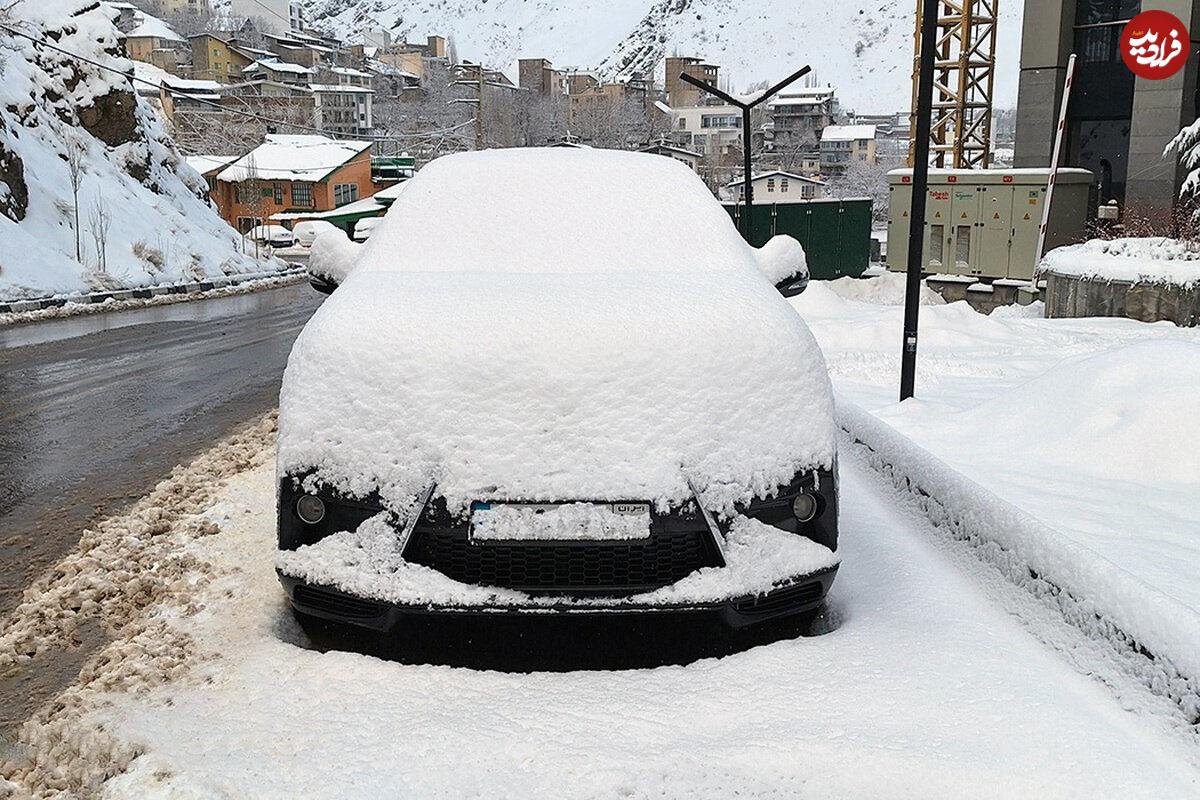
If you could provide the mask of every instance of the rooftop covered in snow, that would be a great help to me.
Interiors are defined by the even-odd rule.
[[[824,128],[821,133],[821,142],[844,141],[852,141],[868,139],[874,139],[876,134],[876,125],[831,125]]]
[[[266,180],[319,181],[356,157],[370,158],[366,154],[372,144],[366,141],[339,141],[318,135],[289,135],[273,134],[267,136],[264,143],[242,157],[218,174],[218,181],[239,182],[249,179],[252,170],[255,177]]]

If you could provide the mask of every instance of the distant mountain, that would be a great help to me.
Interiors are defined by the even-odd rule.
[[[720,66],[736,91],[760,80],[778,80],[808,62],[819,84],[833,83],[844,107],[867,113],[885,113],[909,107],[916,0],[586,0],[299,0],[313,26],[353,43],[368,29],[387,29],[397,38],[423,42],[428,34],[451,36],[459,56],[499,67],[515,78],[518,57],[545,57],[559,67],[598,68],[605,78],[654,69],[661,81],[662,58],[673,54],[698,56]],[[1022,0],[1001,0],[996,101],[1001,107],[1015,105]]]

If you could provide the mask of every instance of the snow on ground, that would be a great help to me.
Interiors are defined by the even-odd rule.
[[[1165,237],[1143,237],[1106,240],[1094,239],[1082,243],[1057,248],[1046,254],[1040,265],[1041,270],[1063,274],[1110,281],[1123,281],[1139,283],[1172,283],[1190,287],[1200,283],[1200,249],[1195,244]]]
[[[850,302],[818,283],[793,301],[820,342],[839,395],[863,406],[957,470],[1061,532],[1077,544],[1096,553],[1200,614],[1200,483],[1200,330],[1110,318],[1052,320],[999,313],[985,317],[962,302],[921,308],[916,399],[897,404],[902,306]]]
[[[5,21],[22,33],[112,68],[100,69],[6,32],[0,32],[0,67],[0,237],[6,245],[0,255],[0,297],[7,300],[215,278],[261,270],[264,266],[241,252],[238,235],[212,209],[203,180],[183,162],[146,100],[138,96],[129,77],[133,63],[118,50],[118,32],[111,20],[112,9],[86,0],[20,0],[5,7]],[[71,178],[72,155],[79,157],[77,204]]]
[[[305,650],[272,572],[274,477],[268,465],[234,476],[217,502],[198,518],[220,529],[194,542],[191,551],[214,575],[195,590],[196,613],[161,612],[157,621],[186,635],[189,670],[169,684],[132,692],[85,690],[70,715],[80,730],[102,729],[130,764],[103,788],[106,798],[255,796],[456,797],[908,797],[1115,796],[1194,797],[1200,786],[1196,755],[1113,702],[1107,690],[1070,668],[1034,641],[1006,612],[981,598],[978,591],[851,460],[843,465],[845,565],[831,595],[838,628],[815,638],[786,641],[690,666],[614,672],[508,674],[443,667],[401,665],[352,654]]]

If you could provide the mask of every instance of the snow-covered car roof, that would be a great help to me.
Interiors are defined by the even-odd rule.
[[[436,160],[419,172],[364,246],[352,272],[309,321],[293,348],[281,391],[279,468],[284,475],[315,470],[319,481],[359,497],[378,490],[387,506],[401,512],[432,483],[451,509],[461,511],[476,499],[684,501],[695,485],[710,509],[732,511],[733,503],[768,494],[806,468],[832,465],[835,447],[831,392],[822,356],[806,326],[762,274],[722,208],[688,167],[660,156],[619,152],[533,149],[462,154]]]

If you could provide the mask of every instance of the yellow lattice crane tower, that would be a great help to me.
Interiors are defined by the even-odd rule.
[[[991,157],[992,100],[998,0],[940,0],[935,53],[934,87],[930,150],[932,166],[956,168],[988,168]],[[913,114],[910,118],[909,166],[913,166],[912,143],[915,138],[915,115],[922,12],[922,1],[916,0],[917,11],[913,81]]]

